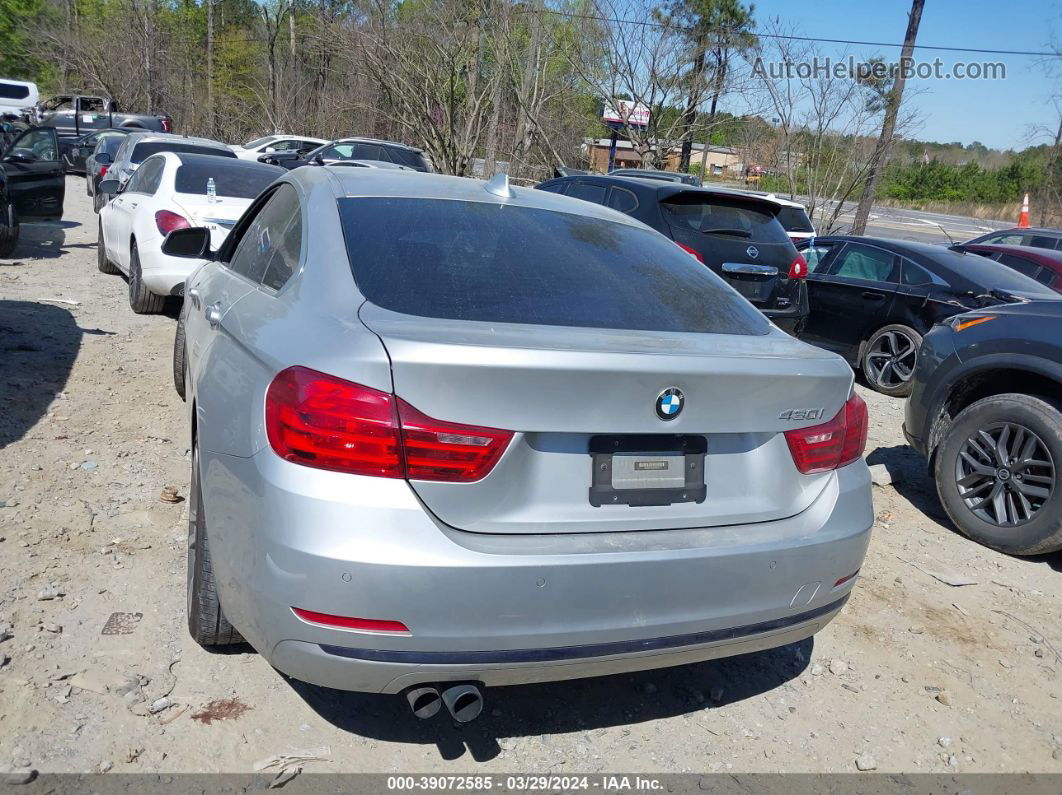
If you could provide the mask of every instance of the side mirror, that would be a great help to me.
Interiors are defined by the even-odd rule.
[[[266,146],[262,151],[266,153],[271,153],[277,151],[275,147],[271,146]]]
[[[106,152],[99,152],[94,155],[95,163],[103,165],[108,165],[112,163],[113,159],[112,155]]]
[[[318,165],[324,165],[324,159],[322,154],[318,153],[312,160]]]
[[[21,149],[14,150],[5,155],[4,161],[12,163],[19,163],[26,164],[36,162],[37,158],[32,153],[27,150]]]
[[[120,182],[116,179],[108,179],[101,181],[98,187],[98,191],[105,194],[117,194],[121,192],[122,186]]]
[[[164,254],[177,257],[201,259],[213,259],[213,253],[210,249],[211,236],[209,230],[204,227],[191,227],[174,230],[170,232],[163,241],[161,249]]]

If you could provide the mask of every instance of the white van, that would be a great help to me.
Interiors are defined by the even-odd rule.
[[[39,100],[39,92],[35,83],[4,78],[0,78],[0,116],[7,114],[23,115],[28,114],[35,120],[36,107]]]

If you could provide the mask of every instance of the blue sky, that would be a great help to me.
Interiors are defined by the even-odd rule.
[[[1002,61],[1008,67],[1006,80],[910,80],[907,85],[920,91],[910,99],[920,113],[923,125],[911,136],[923,140],[969,143],[977,139],[989,147],[1022,149],[1029,144],[1028,134],[1030,125],[1056,126],[1059,118],[1049,100],[1053,87],[1033,57],[989,55],[916,50],[916,58],[931,60],[938,55],[948,68],[955,60]],[[966,0],[926,0],[918,36],[918,44],[1012,50],[1046,50],[1053,30],[1062,38],[1062,3],[1045,0]],[[755,16],[761,23],[772,16],[799,27],[801,36],[902,43],[911,0],[754,0]],[[862,58],[880,55],[891,61],[899,57],[899,46],[893,49],[821,44],[824,55],[839,56],[845,49]]]

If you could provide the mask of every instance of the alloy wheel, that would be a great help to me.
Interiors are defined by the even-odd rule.
[[[1023,425],[1011,422],[992,423],[979,429],[964,442],[955,465],[955,476],[959,494],[970,511],[981,520],[1000,527],[1014,527],[1026,524],[1033,519],[1050,498],[1056,485],[1055,465],[1049,449],[1037,435]]]
[[[891,330],[879,336],[865,356],[866,377],[875,385],[889,389],[898,387],[909,381],[914,371],[917,353],[917,345],[913,340],[901,331]]]

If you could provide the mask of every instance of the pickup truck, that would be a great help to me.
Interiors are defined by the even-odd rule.
[[[70,143],[90,132],[108,128],[121,128],[135,131],[172,132],[172,119],[167,114],[138,114],[121,112],[116,101],[104,97],[79,95],[56,95],[38,104],[37,111],[39,126],[54,127],[61,143]]]
[[[17,244],[20,220],[56,220],[62,217],[65,188],[64,170],[56,130],[50,127],[32,127],[17,134],[11,144],[0,151],[0,258],[11,254]]]

